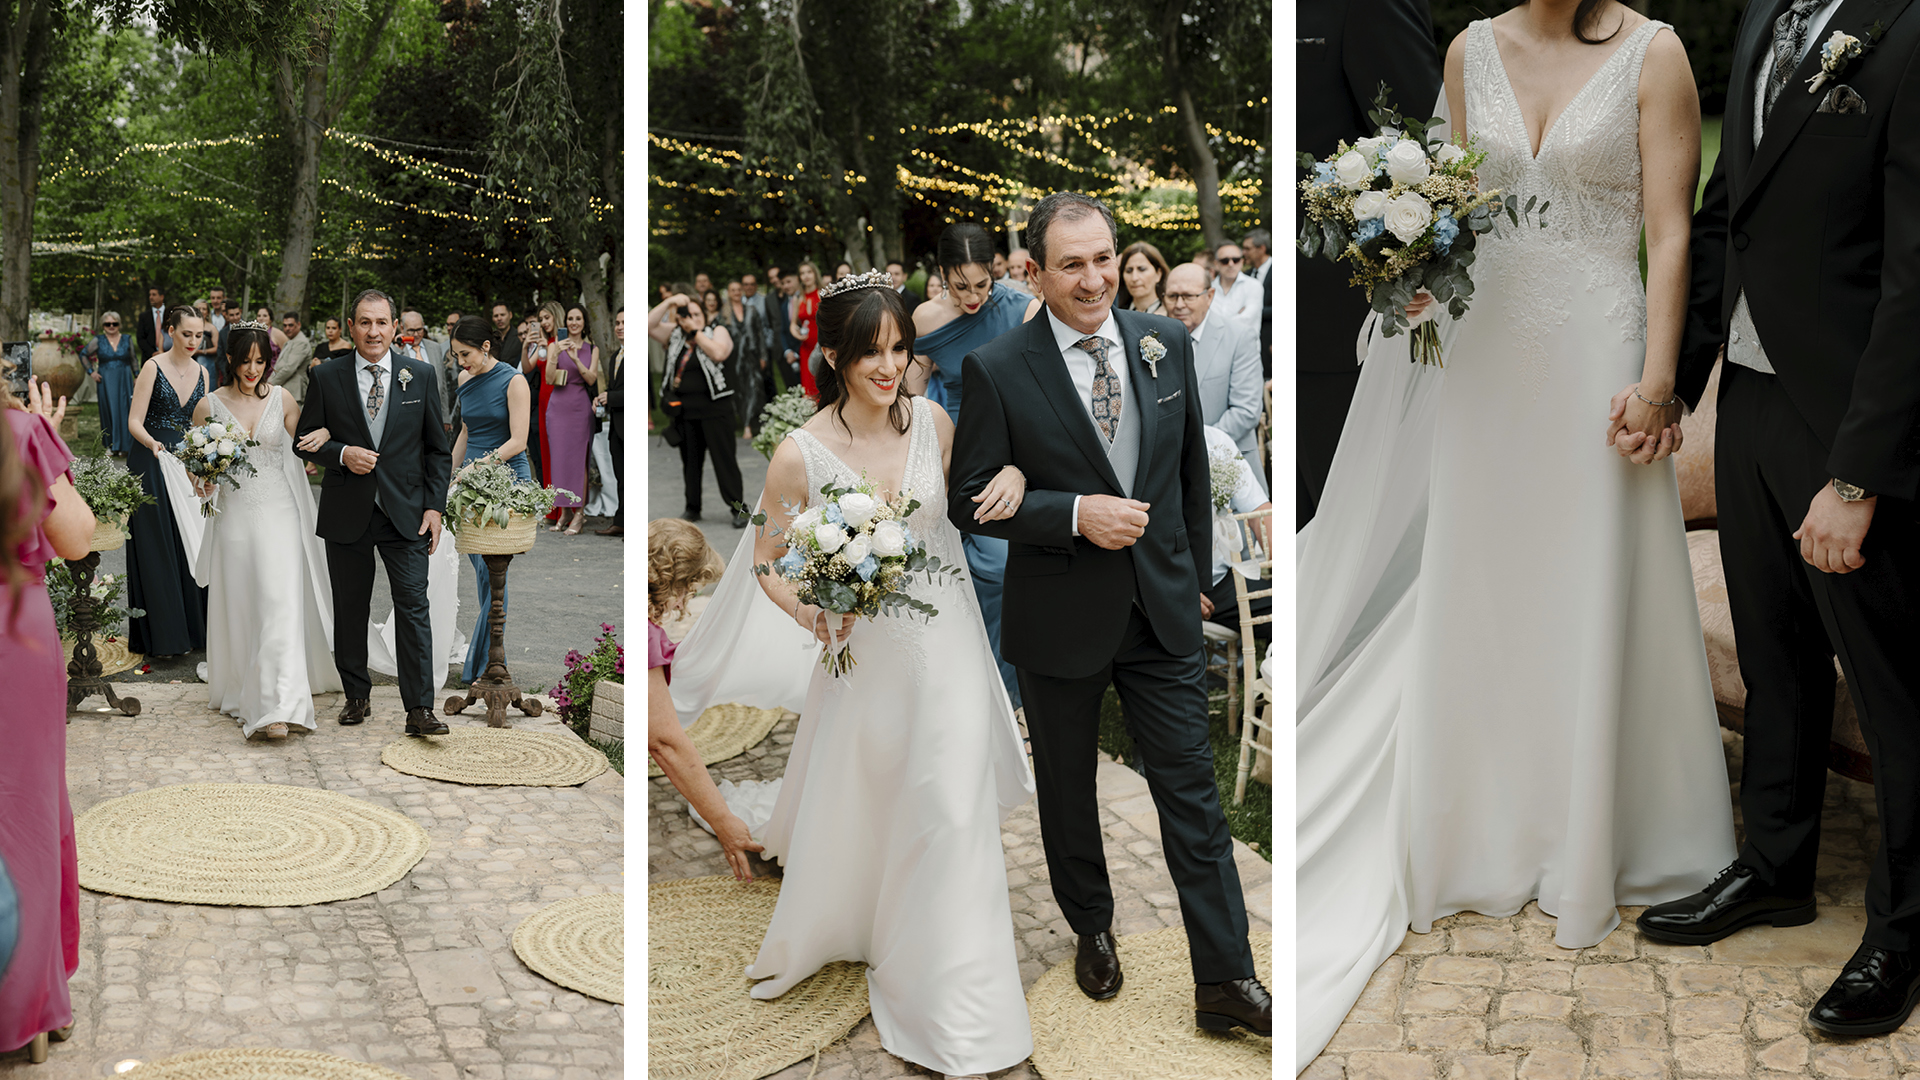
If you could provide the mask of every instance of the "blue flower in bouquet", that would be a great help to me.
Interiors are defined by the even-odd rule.
[[[1325,161],[1314,163],[1314,182],[1321,186],[1330,188],[1336,186],[1338,182],[1333,165]]]
[[[1436,220],[1433,227],[1435,249],[1444,255],[1449,252],[1460,231],[1458,223],[1451,214],[1442,213]]]
[[[783,575],[791,575],[796,574],[804,568],[806,561],[804,554],[798,550],[790,549],[788,554],[775,562],[775,570]]]
[[[825,520],[837,525],[844,525],[846,520],[836,501],[825,504],[823,511]]]
[[[878,560],[870,554],[855,566],[854,570],[863,581],[870,582],[879,567]]]
[[[1354,235],[1354,243],[1363,244],[1377,238],[1384,232],[1384,221],[1380,218],[1373,218],[1360,223],[1358,228]]]

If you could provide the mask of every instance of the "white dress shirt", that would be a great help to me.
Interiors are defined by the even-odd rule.
[[[1231,288],[1222,289],[1223,278],[1216,278],[1213,288],[1214,296],[1214,306],[1226,316],[1235,320],[1248,329],[1257,332],[1263,305],[1263,291],[1261,285],[1246,273],[1240,273],[1235,277]]]
[[[163,327],[166,309],[162,307],[151,308],[159,351],[168,351],[171,347],[171,335]]]
[[[1744,289],[1737,298],[1729,329],[1726,361],[1767,374],[1775,373],[1761,345]],[[1759,146],[1764,133],[1767,87],[1775,67],[1771,33],[1769,33],[1756,76],[1753,106],[1752,140],[1755,148]],[[1815,45],[1841,0],[1830,1],[1811,14],[1803,43],[1795,58],[1796,68]],[[1805,91],[1805,87],[1790,81],[1781,91],[1781,96]]]
[[[1273,266],[1273,259],[1271,256],[1257,268],[1249,268],[1243,271],[1243,275],[1252,277],[1256,283],[1264,288],[1268,274]]]
[[[1091,354],[1077,344],[1087,336],[1099,336],[1108,342],[1108,366],[1116,379],[1124,403],[1128,374],[1128,358],[1114,318],[1110,310],[1094,335],[1087,335],[1066,325],[1054,316],[1049,308],[1044,313],[1064,361],[1069,377],[1090,420],[1093,416],[1093,383],[1095,375],[1095,363]],[[1072,535],[1079,537],[1078,508],[1083,495],[1076,495],[1072,513]]]

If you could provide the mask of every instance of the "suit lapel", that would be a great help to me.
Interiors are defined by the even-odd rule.
[[[1736,214],[1756,190],[1816,109],[1823,94],[1808,93],[1807,81],[1820,71],[1820,41],[1814,41],[1782,91],[1766,123],[1762,140],[1756,150],[1743,187],[1733,209]],[[1837,30],[1846,31],[1864,42],[1869,28],[1875,23],[1888,27],[1911,0],[1845,0],[1822,30],[1823,38]],[[1845,81],[1863,66],[1875,62],[1872,52],[1853,61],[1839,81]],[[1752,82],[1749,78],[1749,100],[1752,95]],[[1871,107],[1885,107],[1876,102]]]
[[[1047,315],[1043,312],[1027,323],[1028,339],[1024,357],[1046,400],[1074,444],[1116,495],[1123,491],[1105,451],[1105,446],[1080,400],[1079,392],[1066,371],[1064,362],[1053,337]]]
[[[1129,367],[1129,381],[1133,388],[1138,414],[1139,445],[1135,478],[1135,488],[1148,475],[1157,426],[1157,384],[1142,356],[1139,343],[1140,328],[1127,323],[1134,313],[1115,309],[1115,327],[1121,336]]]

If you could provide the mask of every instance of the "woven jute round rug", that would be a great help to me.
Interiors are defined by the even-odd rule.
[[[624,895],[604,894],[560,900],[523,919],[512,935],[512,947],[527,968],[559,985],[614,1004],[624,1004]]]
[[[864,964],[844,962],[831,963],[775,1000],[753,1000],[745,970],[757,954],[778,897],[779,881],[763,879],[745,885],[728,876],[712,876],[651,884],[648,902],[648,1057],[650,1076],[702,1080],[756,1080],[802,1060],[846,1035],[869,1011]]]
[[[592,779],[608,768],[607,757],[572,736],[556,733],[487,728],[457,728],[442,737],[404,739],[389,744],[382,750],[381,761],[389,767],[404,774],[469,785],[576,786]]]
[[[238,1048],[206,1051],[193,1051],[135,1067],[123,1075],[135,1080],[407,1080],[403,1075],[382,1067],[312,1051],[268,1048]]]
[[[75,821],[81,887],[97,892],[135,898],[210,905],[271,907],[300,906],[360,897],[391,886],[419,862],[430,846],[426,831],[400,813],[334,792],[290,785],[193,783],[164,786],[102,802]]]
[[[94,641],[97,658],[102,667],[101,677],[109,677],[131,670],[144,662],[144,655],[131,652],[126,638],[117,636],[112,638],[96,637]],[[69,639],[62,639],[63,649],[66,662],[71,663],[77,642]]]
[[[1269,1080],[1273,1075],[1273,1040],[1239,1030],[1223,1035],[1201,1031],[1194,1025],[1194,985],[1185,930],[1175,927],[1117,938],[1124,979],[1120,995],[1103,1003],[1090,1000],[1077,988],[1071,960],[1042,974],[1027,995],[1034,1040],[1032,1066],[1045,1080]],[[1272,934],[1256,931],[1249,935],[1257,974],[1264,986],[1272,987]]]
[[[780,709],[760,709],[738,704],[722,704],[710,707],[687,730],[687,734],[701,754],[703,763],[709,765],[735,757],[760,743],[782,719],[792,714]],[[649,778],[665,775],[658,765],[649,759]]]

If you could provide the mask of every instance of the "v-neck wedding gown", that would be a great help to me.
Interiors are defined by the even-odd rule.
[[[1032,1039],[1015,948],[1000,823],[1006,814],[1032,796],[1033,779],[969,581],[919,579],[910,591],[939,610],[930,621],[885,615],[859,621],[848,638],[859,665],[845,678],[832,678],[816,663],[772,820],[764,831],[765,855],[786,867],[780,896],[761,948],[748,972],[756,999],[776,997],[833,961],[865,961],[872,1012],[882,1045],[891,1054],[938,1072],[969,1075],[1011,1068],[1031,1055]],[[906,524],[944,564],[965,565],[958,533],[945,517],[946,483],[929,402],[914,399],[903,488],[922,504]],[[860,477],[804,429],[788,435],[803,454],[810,494],[831,482],[850,486]]]
[[[1372,349],[1319,514],[1300,539],[1297,729],[1297,1062],[1304,1069],[1325,1046],[1376,969],[1413,932],[1460,910],[1507,916],[1534,900],[1558,921],[1555,943],[1568,949],[1595,945],[1619,925],[1617,906],[1667,901],[1703,888],[1734,856],[1730,802],[1672,463],[1632,465],[1603,443],[1609,398],[1641,375],[1647,316],[1637,259],[1643,217],[1638,102],[1641,63],[1660,22],[1632,31],[1546,132],[1537,157],[1487,20],[1468,28],[1464,80],[1468,133],[1489,155],[1479,173],[1482,187],[1551,203],[1547,226],[1506,227],[1479,242],[1474,307],[1457,325],[1444,370],[1408,364],[1405,338],[1384,339]]]

